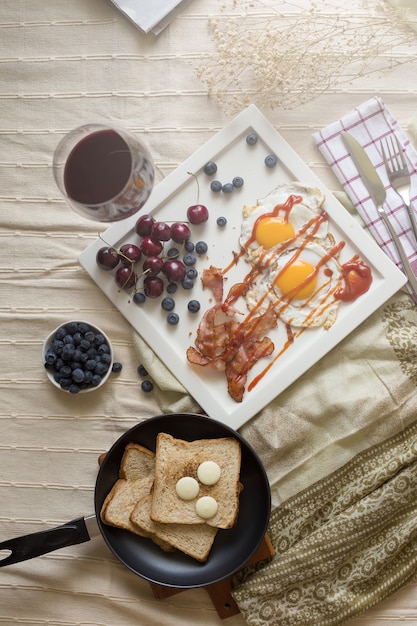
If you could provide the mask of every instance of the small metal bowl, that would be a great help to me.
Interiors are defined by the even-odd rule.
[[[108,337],[100,328],[89,322],[78,320],[72,320],[59,326],[49,334],[43,345],[42,352],[42,359],[46,373],[51,383],[60,390],[73,394],[95,391],[104,385],[111,374],[114,357],[112,345]]]

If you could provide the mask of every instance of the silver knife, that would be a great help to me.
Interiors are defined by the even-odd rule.
[[[412,269],[402,244],[387,215],[383,206],[386,198],[386,192],[383,184],[376,170],[365,151],[356,139],[346,131],[342,131],[341,135],[344,142],[349,151],[363,182],[367,189],[374,203],[390,234],[395,247],[401,260],[405,274],[406,274],[413,293],[417,296],[417,279]]]

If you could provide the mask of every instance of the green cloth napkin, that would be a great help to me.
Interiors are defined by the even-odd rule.
[[[359,454],[339,470],[293,497],[272,512],[269,532],[276,554],[272,562],[257,572],[240,572],[240,581],[232,594],[248,624],[299,626],[330,626],[343,623],[386,597],[415,576],[417,571],[417,422],[398,435]]]

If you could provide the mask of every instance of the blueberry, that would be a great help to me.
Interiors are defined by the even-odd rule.
[[[91,347],[91,345],[89,341],[84,338],[81,342],[79,347],[83,350],[86,351]]]
[[[137,371],[140,376],[145,377],[148,375],[148,372],[145,367],[142,364],[138,366]]]
[[[111,355],[107,353],[101,355],[101,362],[107,364],[108,366],[111,362]]]
[[[51,343],[51,344],[50,348],[58,354],[60,354],[62,351],[64,344],[65,343],[61,340],[55,338]]]
[[[107,343],[102,343],[98,348],[97,352],[101,355],[106,354],[110,354],[110,349]]]
[[[222,189],[221,189],[223,193],[228,194],[232,192],[234,188],[232,183],[225,183],[222,187]]]
[[[237,188],[241,188],[244,184],[244,180],[242,177],[238,176],[235,176],[232,181],[233,187]]]
[[[213,192],[220,192],[222,189],[222,183],[220,182],[221,181],[215,180],[211,182],[210,187]]]
[[[167,315],[167,320],[168,324],[173,325],[177,325],[179,321],[179,315],[176,313],[169,313],[168,317]]]
[[[66,361],[72,360],[73,356],[75,352],[75,348],[73,344],[66,344],[63,349],[61,354],[61,358]]]
[[[180,252],[177,248],[173,247],[174,248],[170,248],[167,252],[167,257],[170,258],[176,258],[179,256]]]
[[[207,243],[202,241],[200,241],[196,243],[195,249],[197,253],[197,254],[201,255],[206,253],[208,249]]]
[[[186,253],[183,258],[183,261],[186,266],[191,266],[195,264],[197,259],[196,260],[196,256],[194,254],[190,252],[191,253]]]
[[[71,344],[73,345],[74,343],[74,339],[72,335],[68,334],[67,333],[63,339],[63,341],[64,345]]]
[[[75,345],[80,345],[81,342],[83,338],[83,335],[79,332],[75,332],[73,336],[73,340]]]
[[[85,367],[88,370],[94,371],[97,365],[97,361],[94,359],[90,359],[86,362]]]
[[[182,287],[187,290],[189,290],[193,288],[194,286],[194,281],[187,276],[182,280]]]
[[[91,385],[92,386],[94,387],[100,385],[102,378],[99,374],[98,375],[97,373],[92,376]]]
[[[83,335],[90,330],[90,329],[89,325],[83,322],[82,322],[78,324],[78,331]]]
[[[264,161],[266,166],[269,168],[273,168],[277,163],[277,158],[275,155],[271,154],[266,156]]]
[[[199,311],[200,309],[200,305],[199,301],[195,300],[190,300],[188,303],[187,307],[190,312],[195,313]]]
[[[206,163],[204,167],[204,173],[210,176],[214,175],[217,171],[217,164],[212,161],[210,161]]]
[[[98,375],[103,376],[107,373],[108,369],[109,369],[107,364],[100,362],[98,362],[94,371],[94,374],[100,374]]]
[[[254,145],[256,144],[258,140],[258,136],[257,134],[253,132],[254,133],[249,133],[246,137],[246,143],[249,145]]]
[[[169,283],[166,288],[167,293],[172,294],[174,294],[177,290],[177,283]]]
[[[193,280],[198,276],[198,272],[196,268],[192,267],[190,268],[188,268],[186,272],[186,276],[190,279]]]
[[[74,382],[79,384],[80,383],[84,382],[85,377],[84,372],[81,368],[75,368],[72,373],[72,378]]]
[[[91,382],[93,377],[93,373],[90,371],[85,371],[84,374],[84,385],[88,386]]]
[[[94,340],[94,344],[97,346],[99,346],[105,343],[105,338],[101,333],[97,333],[95,336]]]
[[[45,362],[49,365],[52,365],[56,363],[58,357],[55,351],[54,351],[50,349],[46,352],[45,358]]]
[[[146,380],[141,383],[141,387],[144,392],[148,393],[152,391],[153,389],[153,384],[150,380]]]
[[[63,378],[69,378],[71,375],[72,371],[70,366],[68,365],[63,365],[59,370],[59,375]]]
[[[120,373],[118,372],[122,371],[122,364],[119,362],[114,362],[112,366],[112,372],[116,373]]]
[[[79,385],[75,383],[71,383],[68,389],[68,390],[70,393],[75,394],[79,393],[80,391],[81,390]]]
[[[193,252],[194,250],[194,244],[191,240],[187,240],[185,243],[184,247],[187,253],[188,252]]]
[[[173,298],[169,297],[166,297],[162,299],[161,304],[162,309],[166,311],[170,311],[174,309],[175,306],[175,302]]]
[[[55,335],[55,339],[62,340],[63,340],[67,333],[66,327],[60,327],[57,331]]]
[[[59,383],[62,389],[65,390],[69,390],[70,385],[71,387],[72,382],[71,378],[62,378],[61,376]]]
[[[66,327],[67,333],[73,335],[78,332],[79,329],[78,324],[77,322],[70,322],[66,324]]]
[[[146,296],[141,292],[135,292],[134,296],[133,294],[133,299],[134,303],[139,305],[140,304],[144,303],[146,299]]]
[[[227,219],[225,217],[221,216],[217,218],[217,225],[221,227],[224,227],[227,223]]]

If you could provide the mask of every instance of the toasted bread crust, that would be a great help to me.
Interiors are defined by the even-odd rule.
[[[134,509],[130,517],[132,523],[140,529],[140,531],[150,533],[162,541],[168,543],[188,555],[200,562],[205,562],[208,557],[218,529],[207,525],[197,524],[193,525],[175,524],[164,524],[151,521],[150,514],[152,503],[152,495],[148,495],[141,499]]]

